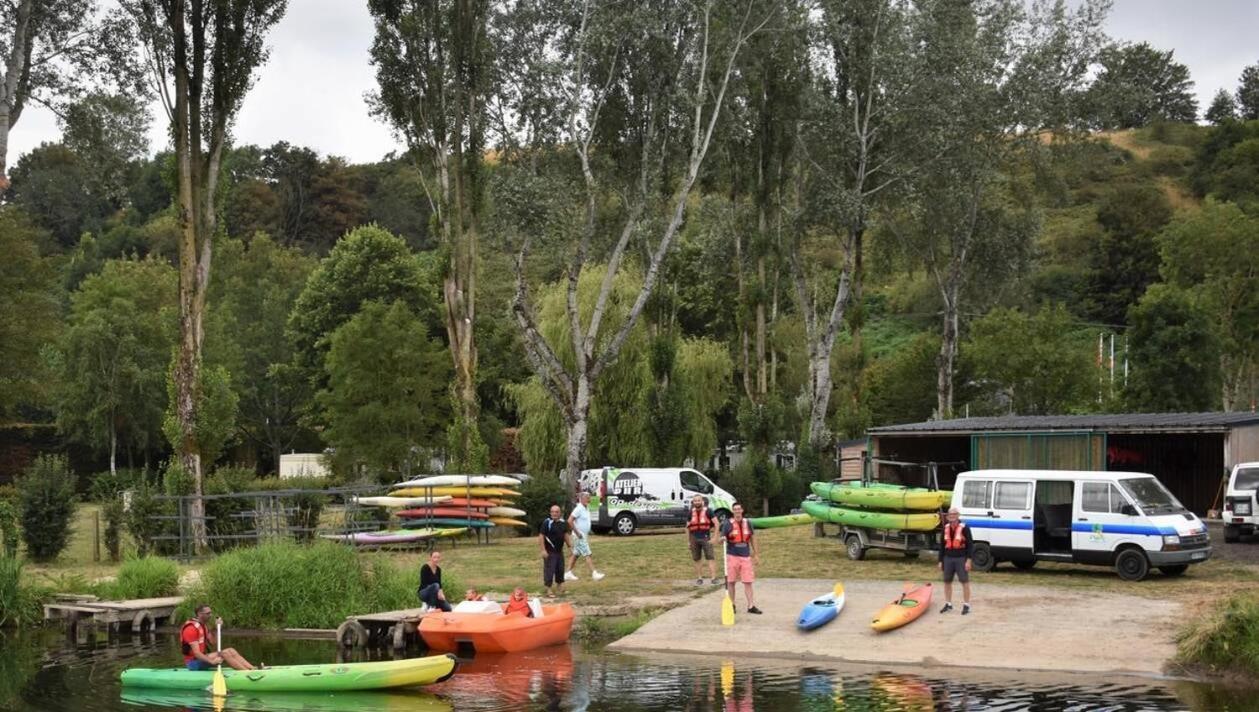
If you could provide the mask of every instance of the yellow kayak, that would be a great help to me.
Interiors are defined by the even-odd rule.
[[[488,487],[473,487],[469,488],[463,487],[443,486],[441,487],[423,488],[411,487],[398,489],[389,494],[393,497],[439,497],[443,496],[483,498],[504,498],[521,496],[516,491],[502,488]]]
[[[528,523],[512,518],[508,517],[490,516],[489,521],[497,525],[503,526],[528,527]]]

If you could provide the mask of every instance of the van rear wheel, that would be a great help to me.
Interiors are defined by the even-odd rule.
[[[972,556],[972,568],[977,571],[984,572],[991,571],[995,565],[995,559],[988,544],[986,543],[975,543],[973,547]]]
[[[627,512],[623,512],[614,519],[614,530],[618,535],[625,536],[632,535],[636,529],[636,518],[631,514]]]
[[[1149,563],[1144,553],[1138,549],[1130,548],[1122,551],[1116,557],[1114,566],[1118,575],[1123,579],[1129,581],[1142,581],[1149,573]]]
[[[1241,533],[1240,527],[1235,526],[1225,525],[1224,528],[1224,541],[1227,543],[1236,543],[1240,541]]]

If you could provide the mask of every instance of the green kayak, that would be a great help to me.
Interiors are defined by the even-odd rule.
[[[863,507],[900,510],[935,511],[948,504],[952,496],[952,492],[941,490],[930,490],[922,488],[911,488],[888,484],[878,483],[863,484],[859,482],[843,483],[813,482],[810,486],[813,493],[822,498],[841,504]]]
[[[131,687],[122,689],[121,698],[124,703],[147,708],[178,708],[182,710],[212,710],[219,709],[237,712],[451,712],[453,706],[442,698],[423,692],[358,691],[326,692],[269,692],[265,693],[237,692],[230,695],[219,708],[215,706],[217,700],[204,691],[178,690],[158,690]]]
[[[229,692],[297,692],[373,690],[429,685],[449,678],[455,672],[456,660],[452,655],[437,655],[420,658],[391,661],[333,664],[279,666],[249,671],[222,670]],[[214,671],[191,671],[184,668],[162,669],[133,668],[123,671],[121,678],[122,686],[166,690],[206,691],[212,683]]]
[[[940,521],[937,513],[903,513],[883,512],[836,506],[822,502],[804,501],[801,506],[808,514],[820,521],[867,528],[918,531],[929,531],[936,528]]]
[[[817,522],[813,517],[806,513],[784,515],[767,517],[749,518],[750,523],[756,528],[761,529],[776,528],[809,524]]]

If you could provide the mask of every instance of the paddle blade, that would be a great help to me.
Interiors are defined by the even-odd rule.
[[[734,678],[734,666],[733,661],[727,660],[722,663],[720,675],[721,675],[721,686],[724,697],[729,697],[733,694]]]
[[[838,598],[844,595],[844,588],[842,582],[837,582],[834,587],[833,591],[834,597]]]
[[[721,612],[722,626],[733,626],[735,622],[735,615],[733,602],[728,594],[723,598]]]
[[[222,672],[220,665],[216,670],[212,682],[212,695],[220,697],[228,695],[228,692],[225,677]]]

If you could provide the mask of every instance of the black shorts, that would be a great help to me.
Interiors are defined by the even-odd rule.
[[[544,560],[543,565],[543,572],[544,586],[549,587],[553,585],[561,585],[564,581],[564,557],[562,551],[550,551]]]
[[[964,556],[953,556],[945,555],[942,561],[943,581],[946,583],[951,583],[956,575],[957,579],[962,583],[969,583],[969,573],[966,569],[965,565],[967,560]]]

